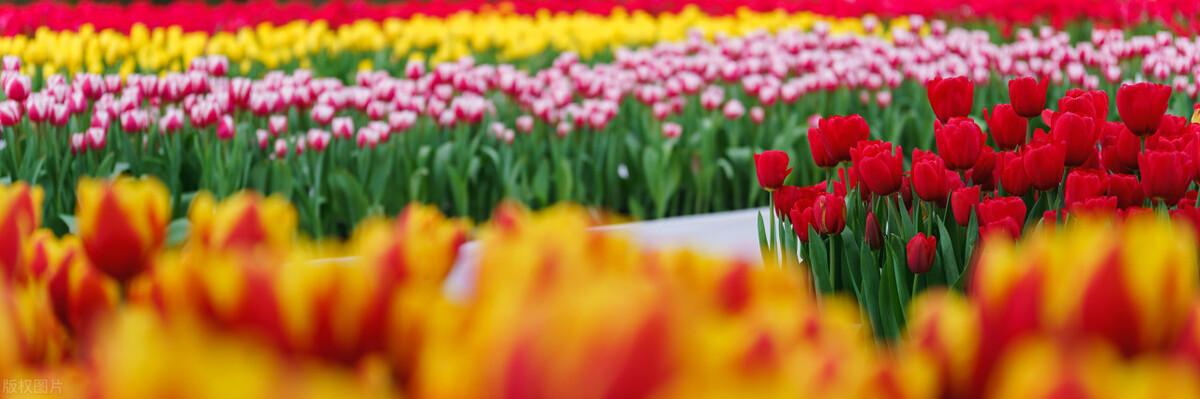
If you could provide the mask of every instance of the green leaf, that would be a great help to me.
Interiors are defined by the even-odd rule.
[[[943,265],[947,282],[953,282],[958,281],[959,276],[960,264],[956,255],[954,248],[952,236],[948,232],[942,218],[933,218],[936,222],[939,230],[939,234],[941,238],[938,243],[942,254],[946,261]]]
[[[167,232],[166,245],[169,247],[173,247],[181,245],[186,241],[189,236],[190,228],[190,221],[186,218],[180,218],[171,222],[167,227]]]
[[[824,240],[810,224],[809,229],[809,242],[807,246],[810,249],[808,262],[814,276],[814,281],[818,289],[818,292],[822,294],[831,294],[833,287],[829,285],[829,255],[825,246]]]
[[[68,215],[64,214],[59,216],[60,218],[68,228],[69,232],[74,235],[79,235],[77,220],[73,215]]]

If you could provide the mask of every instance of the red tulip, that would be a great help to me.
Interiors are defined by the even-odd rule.
[[[1091,117],[1096,121],[1107,121],[1109,102],[1108,93],[1102,90],[1094,90],[1072,89],[1066,92],[1063,98],[1060,98],[1058,103],[1059,113],[1072,112]]]
[[[1137,171],[1137,156],[1141,149],[1141,140],[1130,132],[1125,125],[1117,122],[1106,122],[1104,125],[1102,139],[1101,162],[1108,171],[1115,173],[1129,173]]]
[[[945,78],[937,77],[927,82],[926,86],[928,98],[933,111],[940,122],[944,123],[955,117],[966,117],[971,113],[973,98],[973,82],[964,76]]]
[[[882,246],[883,238],[881,230],[875,214],[872,212],[868,212],[866,219],[864,235],[864,240],[872,250],[879,250]]]
[[[903,163],[902,148],[898,146],[893,147],[891,143],[879,141],[861,141],[850,151],[855,170],[858,172],[858,179],[860,187],[864,187],[871,193],[878,196],[886,196],[897,192],[903,183]]]
[[[1023,158],[1025,172],[1034,188],[1044,191],[1057,187],[1062,180],[1065,167],[1065,149],[1063,144],[1050,139],[1049,135],[1035,132],[1033,141],[1026,147],[1022,156]]]
[[[994,172],[996,165],[996,155],[994,150],[990,147],[985,145],[981,149],[980,154],[974,166],[967,171],[966,176],[969,176],[971,184],[979,185],[983,190],[988,191],[994,190],[995,181]]]
[[[935,121],[935,140],[938,154],[942,156],[948,168],[954,170],[965,170],[971,168],[977,160],[984,143],[985,137],[979,127],[969,118],[955,118],[944,124]]]
[[[1067,208],[1070,214],[1074,215],[1083,214],[1109,215],[1114,214],[1118,206],[1118,198],[1110,196],[1098,196],[1070,204]]]
[[[1049,81],[1045,79],[1038,80],[1032,77],[1026,76],[1012,79],[1008,81],[1009,96],[1010,102],[1015,113],[1024,118],[1032,118],[1036,117],[1045,109],[1048,85]]]
[[[790,160],[786,152],[778,150],[769,150],[754,155],[757,175],[760,186],[768,191],[772,191],[781,187],[785,179],[790,173],[792,169],[788,167]]]
[[[1054,139],[1065,144],[1065,165],[1069,167],[1079,166],[1085,163],[1095,149],[1096,139],[1094,123],[1092,118],[1074,113],[1062,113],[1055,119],[1051,133]]]
[[[811,204],[808,206],[803,206],[801,203],[797,202],[790,211],[790,218],[792,222],[793,229],[801,242],[807,243],[809,240],[809,226],[812,225],[813,211]]]
[[[1185,133],[1189,124],[1187,119],[1183,117],[1168,114],[1164,114],[1155,132],[1151,137],[1179,137]]]
[[[1139,154],[1139,168],[1141,172],[1143,192],[1147,198],[1162,200],[1168,205],[1174,205],[1182,198],[1192,180],[1193,172],[1193,161],[1187,154],[1181,151],[1147,151]]]
[[[1107,192],[1108,186],[1105,171],[1096,169],[1077,169],[1071,171],[1067,178],[1065,186],[1065,204],[1068,206],[1097,197],[1104,196]]]
[[[907,262],[907,266],[910,271],[915,274],[921,274],[929,271],[932,267],[935,258],[937,241],[936,237],[922,233],[918,233],[910,239],[906,247]]]
[[[1172,90],[1170,86],[1148,82],[1122,84],[1117,93],[1117,108],[1123,122],[1134,135],[1141,136],[1147,136],[1152,134],[1157,130],[1163,116],[1167,109]]]
[[[866,121],[859,115],[855,114],[847,116],[833,116],[821,119],[818,127],[809,129],[809,139],[810,149],[818,166],[825,167],[834,167],[837,163],[851,160],[850,149],[860,142],[869,138],[870,129]]]
[[[814,227],[817,232],[823,235],[831,235],[840,234],[845,227],[846,223],[845,215],[846,205],[844,197],[826,193],[817,197],[812,205],[812,222]]]
[[[946,178],[947,170],[942,159],[934,154],[917,149],[913,150],[913,161],[911,173],[912,185],[918,197],[923,200],[943,206],[949,191]]]
[[[1003,152],[996,155],[996,169],[995,173],[996,177],[1004,191],[1009,194],[1019,196],[1023,195],[1028,192],[1031,183],[1026,173],[1023,158],[1018,152]]]
[[[776,210],[781,217],[790,217],[790,213],[791,209],[797,206],[804,208],[810,207],[816,198],[826,192],[823,183],[818,185],[801,187],[793,186],[784,186],[773,192]]]
[[[981,190],[979,186],[970,186],[955,190],[951,195],[951,204],[952,210],[956,223],[962,226],[967,226],[970,221],[970,216],[980,202],[981,194]]]
[[[1003,231],[1013,238],[1019,237],[1026,217],[1026,207],[1024,201],[1018,197],[1009,196],[984,199],[978,204],[977,209],[981,236],[986,236],[994,231]]]
[[[987,122],[988,129],[997,148],[1001,150],[1011,150],[1025,144],[1028,121],[1016,112],[1013,105],[1005,104],[998,104],[992,110],[990,115],[985,107],[984,116]],[[1044,91],[1043,93],[1043,104],[1044,102]]]
[[[1118,201],[1118,207],[1122,209],[1126,209],[1139,206],[1143,203],[1144,195],[1141,184],[1136,176],[1125,174],[1114,174],[1108,176],[1107,183],[1107,195],[1116,197]]]

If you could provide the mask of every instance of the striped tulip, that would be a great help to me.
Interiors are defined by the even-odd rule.
[[[23,265],[24,249],[34,232],[40,226],[41,220],[43,192],[40,187],[32,187],[22,182],[9,185],[0,185],[0,280],[17,277],[17,269]]]
[[[152,178],[138,179],[123,177],[112,181],[104,181],[85,178],[78,183],[76,215],[81,238],[88,257],[97,269],[123,283],[143,272],[164,243],[167,224],[171,215],[168,191],[160,181]]]

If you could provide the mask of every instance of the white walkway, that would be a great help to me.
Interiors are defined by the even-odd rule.
[[[678,217],[642,222],[596,227],[596,231],[610,231],[622,233],[650,248],[672,248],[684,246],[700,249],[712,255],[730,257],[738,257],[754,261],[760,259],[756,227],[757,213],[766,209],[762,208],[702,215]],[[465,298],[470,294],[476,272],[478,243],[470,241],[460,249],[458,261],[447,280],[445,288],[448,295],[454,298]]]

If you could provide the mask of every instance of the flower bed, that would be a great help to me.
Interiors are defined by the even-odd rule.
[[[938,118],[933,123],[936,152],[914,148],[909,158],[901,145],[870,139],[870,129],[860,115],[828,117],[807,135],[814,160],[831,178],[810,187],[785,186],[790,158],[783,151],[768,151],[755,156],[760,185],[773,193],[774,211],[766,225],[760,216],[759,236],[767,258],[804,259],[812,266],[814,281],[822,293],[849,292],[865,307],[873,325],[885,338],[898,335],[904,319],[903,304],[928,286],[965,287],[978,241],[1000,236],[1018,238],[1026,227],[1099,214],[1120,217],[1157,213],[1192,221],[1197,220],[1196,191],[1191,189],[1200,173],[1195,160],[1200,158],[1200,106],[1192,119],[1166,114],[1172,88],[1149,82],[1123,84],[1114,94],[1121,122],[1108,122],[1109,94],[1100,90],[1072,89],[1057,101],[1057,110],[1047,109],[1046,82],[1027,77],[1009,80],[1009,102],[985,108],[988,136],[969,115],[973,108],[972,83],[964,77],[931,80],[927,86],[928,100]],[[1050,127],[1049,132],[1033,127],[1039,117]],[[1194,247],[1194,241],[1179,239],[1179,246]]]

